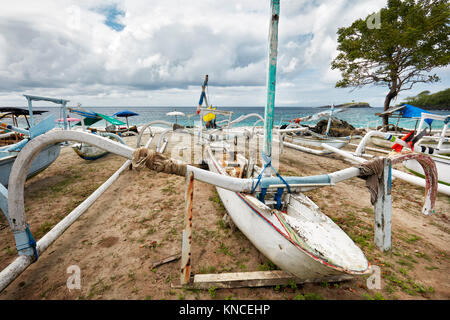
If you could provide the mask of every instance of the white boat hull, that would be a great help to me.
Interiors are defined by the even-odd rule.
[[[355,270],[350,270],[333,265],[303,249],[294,243],[280,220],[275,214],[272,214],[271,209],[257,199],[253,196],[241,193],[234,192],[216,187],[221,200],[234,223],[240,230],[259,251],[284,271],[303,279],[315,279],[348,273],[351,274],[362,274],[367,273],[369,269],[369,265],[362,252],[345,233],[326,216],[321,217],[327,224],[331,223],[341,232],[340,236],[344,235],[351,244],[349,250],[356,254],[361,262]],[[214,156],[210,156],[208,163],[210,171],[222,174],[226,174],[224,169],[218,163]]]
[[[28,173],[27,179],[37,174],[45,169],[53,163],[59,155],[61,147],[59,143],[54,145],[51,145],[45,148],[37,155],[33,161]],[[0,159],[0,183],[6,187],[9,182],[9,178],[10,174],[13,164],[17,157],[17,155],[13,156],[10,156]]]

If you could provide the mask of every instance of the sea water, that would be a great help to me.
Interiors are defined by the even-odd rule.
[[[87,110],[96,112],[110,116],[117,112],[124,110],[129,110],[137,113],[140,115],[127,118],[130,126],[135,125],[139,126],[155,120],[162,120],[183,125],[198,125],[200,119],[196,112],[196,107],[148,107],[140,106],[88,107],[82,107]],[[338,118],[346,121],[357,128],[375,127],[382,124],[381,117],[374,115],[383,111],[383,108],[376,108],[352,108],[336,114]],[[325,108],[311,107],[276,107],[274,117],[274,126],[289,124],[292,119],[308,116],[326,110]],[[251,113],[256,113],[264,117],[264,107],[217,107],[217,109],[233,112],[232,116],[232,120],[244,115]],[[60,107],[41,107],[35,106],[33,110],[44,110],[49,111],[43,114],[35,116],[36,123],[45,118],[52,113],[56,119],[62,118],[62,111]],[[417,120],[407,119],[400,119],[399,126],[401,127],[414,129]],[[259,118],[252,117],[236,124],[235,126],[252,126]],[[183,112],[186,116],[168,116],[167,112],[178,111]],[[440,121],[436,121],[433,125],[433,129],[437,129],[442,128],[444,122]],[[106,121],[102,120],[93,125],[93,127],[105,127]],[[228,119],[228,116],[217,115],[217,122]],[[449,114],[449,111],[443,111],[433,110],[432,113],[439,114]],[[67,112],[68,117],[80,118],[80,116],[74,113]],[[303,122],[303,124],[310,124],[314,125],[318,120],[308,122]],[[390,123],[397,124],[397,119],[390,119]],[[126,118],[118,118],[124,122],[126,122]],[[186,117],[191,114],[193,117]]]

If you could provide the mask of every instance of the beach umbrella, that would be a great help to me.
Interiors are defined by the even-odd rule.
[[[81,119],[68,117],[67,119],[66,117],[66,121],[69,122],[77,122],[81,121]],[[64,122],[64,119],[62,118],[58,119],[55,121],[60,122]]]
[[[77,122],[81,121],[81,120],[77,118],[68,117],[65,119],[69,124],[69,129],[70,127],[70,123],[73,122]],[[61,119],[57,119],[56,122],[63,123],[64,123],[64,119],[65,118],[59,118]]]
[[[128,110],[124,110],[119,112],[118,112],[114,114],[114,116],[119,117],[124,117],[126,118],[126,122],[128,128],[129,127],[128,122],[128,117],[132,116],[136,116],[140,115],[136,113]]]
[[[185,114],[183,112],[177,111],[176,110],[171,112],[166,113],[166,115],[171,116],[175,116],[176,122],[177,124],[177,116],[185,116]]]

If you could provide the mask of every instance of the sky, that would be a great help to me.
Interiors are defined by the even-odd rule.
[[[27,94],[69,99],[69,105],[98,106],[197,106],[205,73],[209,75],[209,101],[216,106],[264,106],[266,99],[267,44],[270,14],[270,0],[153,0],[149,1],[127,0],[22,0],[8,1],[2,0],[0,6],[0,106],[24,106],[26,101],[22,94]],[[317,106],[357,101],[369,102],[373,107],[382,107],[387,87],[368,86],[357,90],[334,88],[340,77],[339,71],[330,69],[330,63],[337,54],[337,29],[375,12],[386,5],[386,0],[281,0],[280,10],[276,106]],[[417,85],[411,90],[402,92],[395,103],[426,90],[433,92],[449,88],[450,68],[432,70],[441,77],[441,82],[435,84]]]

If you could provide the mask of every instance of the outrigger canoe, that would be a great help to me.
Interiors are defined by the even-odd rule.
[[[356,246],[346,233],[328,217],[307,197],[301,193],[286,194],[281,209],[274,209],[262,202],[255,196],[250,194],[235,192],[216,187],[219,196],[233,222],[258,250],[279,267],[297,277],[306,279],[319,278],[336,275],[347,274],[361,275],[369,272],[369,263],[360,248]],[[209,170],[222,175],[242,176],[248,162],[238,154],[238,163],[230,163],[223,160],[221,152],[217,158],[210,147],[207,148]]]

